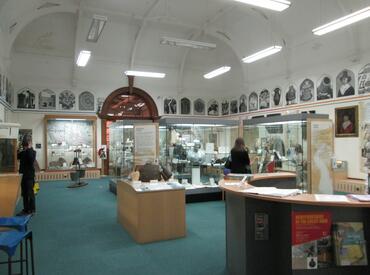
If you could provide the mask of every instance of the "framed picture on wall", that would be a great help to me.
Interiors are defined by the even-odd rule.
[[[335,109],[335,136],[338,137],[358,137],[359,122],[358,115],[358,107],[357,105],[355,106],[343,107]]]

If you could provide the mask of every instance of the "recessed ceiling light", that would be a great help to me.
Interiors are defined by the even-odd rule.
[[[86,40],[89,42],[97,42],[102,32],[107,21],[107,17],[106,16],[98,15],[94,15],[92,20]]]
[[[81,67],[85,67],[89,60],[91,55],[91,51],[83,50],[79,53],[79,54],[76,64]]]

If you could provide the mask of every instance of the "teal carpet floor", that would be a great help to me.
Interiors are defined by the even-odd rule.
[[[30,227],[33,231],[36,262],[36,274],[41,275],[85,275],[103,274],[152,275],[157,274],[164,275],[168,274],[179,275],[183,274],[216,275],[226,274],[225,263],[225,210],[223,202],[211,202],[187,204],[186,208],[187,238],[141,245],[137,244],[117,222],[116,215],[116,197],[108,191],[108,179],[90,180],[88,186],[78,189],[68,189],[66,181],[60,181],[41,183],[41,189],[37,197],[37,212],[32,221]],[[7,274],[6,264],[0,267],[0,274]],[[1,250],[0,260],[4,260],[4,254]]]

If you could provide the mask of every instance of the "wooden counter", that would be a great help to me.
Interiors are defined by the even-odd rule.
[[[0,174],[0,217],[5,217],[14,216],[17,202],[21,193],[20,182],[22,177],[18,174]]]
[[[352,200],[345,202],[331,202],[317,201],[314,194],[305,194],[281,198],[257,195],[243,192],[245,188],[254,187],[248,184],[241,186],[230,186],[221,181],[219,186],[226,192],[226,253],[228,274],[247,275],[320,275],[359,275],[370,274],[370,266],[336,266],[320,269],[308,270],[310,269],[292,270],[292,212],[322,212],[326,211],[331,213],[332,222],[363,222],[369,263],[370,247],[370,203],[364,203]],[[256,215],[266,215],[268,222],[268,226],[266,226],[267,238],[263,240],[256,239]]]
[[[131,182],[119,181],[117,184],[117,214],[119,223],[124,227],[136,242],[140,243],[144,243],[185,237],[186,233],[185,210],[185,189],[174,189],[150,191],[140,191],[131,184]]]

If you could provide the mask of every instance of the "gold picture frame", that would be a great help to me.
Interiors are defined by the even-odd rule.
[[[335,137],[358,137],[359,133],[359,121],[358,106],[356,105],[357,106],[352,106],[337,108],[335,110]]]

